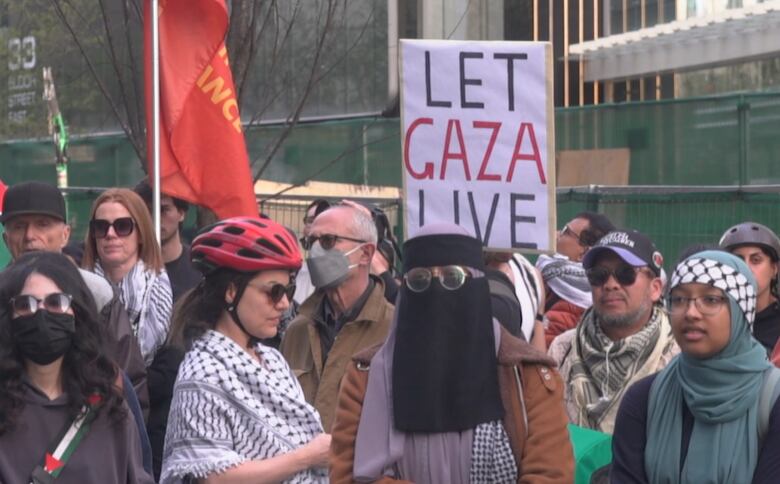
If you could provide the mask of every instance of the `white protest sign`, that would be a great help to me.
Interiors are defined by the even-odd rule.
[[[552,86],[552,48],[548,42],[447,41],[441,40],[401,40],[401,96],[402,148],[406,209],[405,214],[406,234],[413,235],[423,225],[445,222],[460,224],[491,249],[521,249],[532,252],[554,251],[555,211],[554,126]]]

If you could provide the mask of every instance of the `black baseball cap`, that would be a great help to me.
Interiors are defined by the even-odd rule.
[[[582,264],[585,269],[592,268],[600,254],[606,251],[610,251],[614,253],[627,263],[635,267],[647,266],[659,277],[664,259],[653,243],[648,237],[636,230],[616,230],[602,237],[584,256]]]
[[[50,184],[34,181],[17,183],[8,188],[3,199],[3,212],[0,216],[0,223],[4,224],[10,219],[18,215],[29,215],[34,214],[51,216],[64,222],[66,218],[65,200],[58,188]]]

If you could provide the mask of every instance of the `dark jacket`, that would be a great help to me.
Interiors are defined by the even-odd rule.
[[[132,383],[145,418],[149,415],[149,400],[145,364],[136,338],[133,334],[131,325],[126,311],[113,287],[103,278],[86,270],[80,269],[81,275],[91,292],[96,303],[101,319],[104,323],[108,340],[107,353],[125,373]]]
[[[490,291],[491,311],[493,317],[498,320],[500,324],[514,336],[525,340],[522,330],[522,311],[519,300],[517,298],[514,285],[507,275],[500,270],[485,268],[485,276],[488,280]]]
[[[151,477],[143,468],[142,449],[137,428],[131,410],[124,405],[124,414],[116,418],[104,411],[99,414],[56,480],[56,484],[150,484],[154,482]],[[27,380],[23,385],[23,395],[24,405],[18,417],[14,428],[0,436],[0,482],[11,484],[30,482],[30,473],[43,459],[50,444],[73,420],[69,413],[67,394],[51,400]]]
[[[533,484],[572,484],[574,477],[574,460],[567,427],[568,422],[563,403],[563,385],[551,359],[527,343],[513,336],[502,327],[498,356],[498,374],[501,397],[505,411],[504,424],[519,470],[518,483]],[[381,346],[380,344],[355,355],[342,382],[332,433],[330,478],[332,483],[351,483],[357,432],[367,386],[371,359]],[[385,484],[401,481],[387,477],[376,482]]]
[[[774,302],[763,310],[756,313],[753,328],[753,336],[767,349],[767,353],[771,354],[777,343],[780,337],[780,303]]]
[[[165,345],[156,352],[154,360],[148,369],[148,383],[150,400],[155,404],[150,408],[147,426],[147,430],[152,452],[152,466],[155,479],[159,479],[161,471],[164,447],[164,443],[174,386],[179,367],[185,355],[185,350],[172,345]]]
[[[628,389],[623,398],[617,415],[613,437],[613,461],[610,474],[610,482],[618,484],[650,484],[646,476],[644,455],[647,436],[646,428],[651,387],[658,373],[638,381]],[[759,446],[759,453],[752,481],[753,484],[764,484],[777,483],[780,472],[780,399],[778,399],[770,413],[766,438]],[[694,424],[693,415],[683,400],[681,410],[683,414],[681,438],[681,462],[685,461]]]

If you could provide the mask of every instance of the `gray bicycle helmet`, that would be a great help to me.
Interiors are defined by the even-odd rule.
[[[730,252],[739,247],[751,245],[760,247],[776,264],[780,258],[780,240],[776,234],[770,229],[764,225],[753,222],[744,222],[728,229],[723,235],[719,243],[721,248]],[[771,293],[776,299],[780,300],[780,274],[776,274],[769,286]]]
[[[730,251],[738,247],[748,245],[753,245],[758,246],[765,250],[772,259],[776,262],[780,259],[780,240],[776,234],[769,228],[761,224],[753,222],[743,222],[728,229],[723,235],[719,243],[720,247],[725,250]]]

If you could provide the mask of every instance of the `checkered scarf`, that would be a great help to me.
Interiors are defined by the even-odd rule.
[[[650,320],[638,333],[618,341],[613,341],[604,334],[600,327],[596,313],[591,309],[586,312],[578,326],[572,349],[569,355],[571,359],[571,371],[569,381],[571,397],[580,411],[575,424],[611,433],[617,408],[624,392],[632,383],[658,370],[657,366],[659,358],[674,341],[671,334],[671,328],[667,314],[657,305],[653,310]]]
[[[673,274],[671,287],[692,283],[705,284],[722,290],[729,300],[730,337],[726,346],[708,358],[697,358],[683,353],[672,361],[654,380],[647,402],[647,435],[644,453],[645,470],[649,482],[677,482],[683,484],[726,482],[742,483],[751,481],[761,450],[758,434],[758,404],[765,372],[770,366],[764,348],[750,335],[749,326],[755,311],[755,282],[749,267],[738,257],[722,251],[704,251],[695,254],[679,264]],[[693,417],[686,459],[681,463],[681,446],[684,423],[683,406],[688,408]]]
[[[716,260],[699,257],[691,257],[678,265],[672,277],[670,287],[673,288],[681,284],[698,283],[709,285],[722,290],[736,302],[744,314],[748,324],[752,326],[755,317],[756,297],[754,286],[745,275],[739,272],[735,268]]]
[[[122,303],[126,310],[134,333],[138,341],[147,368],[152,362],[157,349],[163,345],[167,337],[169,330],[173,302],[171,286],[167,273],[163,270],[159,273],[147,269],[143,261],[139,260],[116,286]],[[103,269],[99,262],[95,264],[94,272],[99,275],[105,277]]]
[[[478,425],[474,430],[469,481],[471,483],[510,483],[517,482],[518,470],[507,433],[501,421],[493,421]]]
[[[281,354],[272,348],[258,344],[255,349],[262,363],[252,358],[236,343],[218,332],[210,331],[194,343],[181,365],[174,390],[167,430],[161,480],[163,484],[183,482],[187,477],[203,478],[251,460],[270,458],[288,453],[306,444],[323,431],[319,415],[315,409],[305,401],[302,389]],[[325,469],[311,468],[298,473],[283,482],[288,483],[326,483],[328,478]]]

